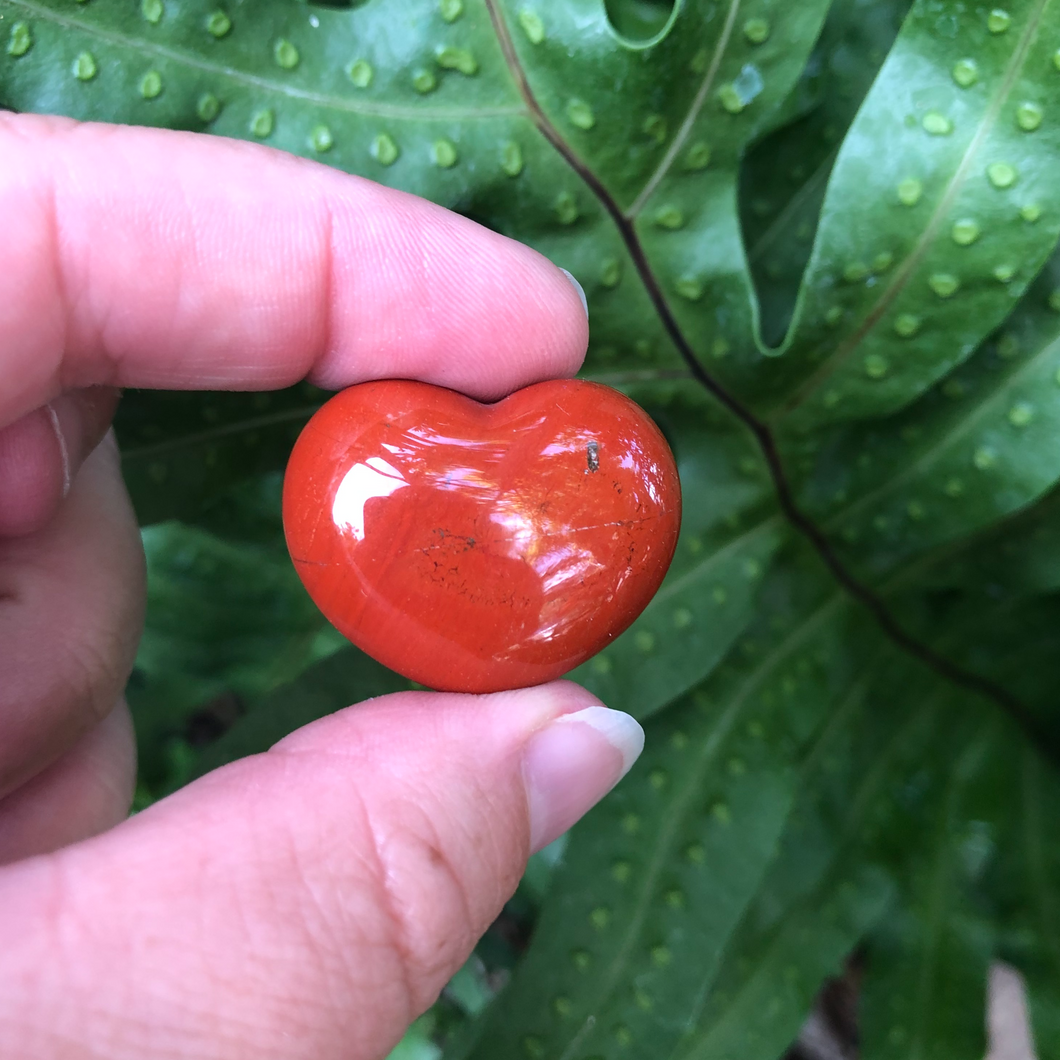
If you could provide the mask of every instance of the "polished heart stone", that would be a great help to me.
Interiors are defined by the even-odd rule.
[[[435,690],[485,692],[536,684],[558,677],[594,654],[630,625],[651,599],[671,562],[680,524],[680,487],[672,453],[658,428],[636,404],[610,388],[577,379],[539,383],[488,406],[444,389],[410,381],[390,380],[356,385],[334,396],[312,417],[294,447],[284,481],[283,515],[288,547],[297,571],[317,606],[348,639],[386,666]]]

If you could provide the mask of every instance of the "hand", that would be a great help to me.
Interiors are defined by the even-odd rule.
[[[109,426],[118,387],[270,389],[307,378],[332,390],[373,377],[415,377],[487,400],[537,380],[576,372],[588,338],[580,297],[561,272],[533,251],[418,199],[256,146],[189,135],[0,114],[0,835],[0,1054],[14,1058],[382,1058],[455,971],[516,886],[528,854],[562,833],[618,780],[640,749],[640,727],[568,682],[482,697],[419,693],[391,695],[339,712],[125,820],[135,774],[133,735],[121,695],[136,649],[145,593],[142,554]]]

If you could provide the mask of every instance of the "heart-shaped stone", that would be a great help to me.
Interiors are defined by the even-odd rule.
[[[283,515],[288,548],[301,579],[323,613],[354,644],[393,670],[437,690],[484,692],[537,684],[555,678],[592,656],[631,624],[655,593],[672,559],[680,523],[680,486],[673,457],[661,432],[637,405],[613,389],[576,379],[533,384],[490,406],[421,382],[389,380],[356,385],[334,396],[310,420],[294,447],[284,481]]]

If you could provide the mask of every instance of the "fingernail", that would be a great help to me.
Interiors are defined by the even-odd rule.
[[[576,290],[580,299],[587,318],[589,314],[587,300],[584,290],[578,280],[574,277],[572,273],[565,269],[560,269],[567,277]]]
[[[532,852],[541,849],[566,831],[619,782],[643,750],[644,736],[642,728],[630,715],[601,706],[592,706],[556,718],[532,738],[524,754],[523,768],[529,801]]]
[[[51,403],[45,406],[59,446],[63,477],[63,499],[67,496],[71,487],[72,478],[69,451],[66,439],[57,412]]]

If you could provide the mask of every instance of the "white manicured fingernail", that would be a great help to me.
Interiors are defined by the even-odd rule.
[[[574,277],[572,273],[565,269],[560,269],[567,277],[576,290],[579,296],[587,317],[589,317],[587,299],[584,290],[578,280]]]
[[[68,495],[72,481],[69,450],[57,412],[50,403],[45,406],[59,446],[63,477],[63,499]]]
[[[630,715],[601,706],[590,707],[558,717],[535,735],[526,747],[523,765],[530,812],[531,850],[539,850],[565,832],[619,782],[643,750],[644,736],[642,728]]]

